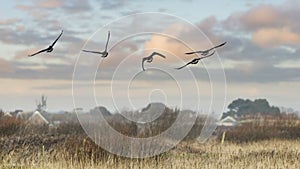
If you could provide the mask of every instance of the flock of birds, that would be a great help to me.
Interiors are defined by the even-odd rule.
[[[198,64],[198,62],[202,59],[207,58],[215,54],[215,49],[216,49],[225,45],[228,42],[225,42],[206,50],[195,51],[184,53],[187,55],[197,54],[198,53],[202,55],[202,57],[199,57],[195,58],[191,61],[180,67],[176,68],[174,68],[178,70],[183,68],[191,64]],[[49,47],[41,50],[35,53],[28,55],[28,57],[30,57],[34,56],[43,52],[52,52],[56,43],[62,35],[63,34],[63,30],[62,30],[58,37],[55,40]],[[110,37],[110,31],[108,31],[108,36],[104,51],[100,52],[101,51],[83,50],[81,51],[86,52],[97,54],[99,54],[104,58],[108,56],[108,52],[107,50],[108,44]],[[150,63],[153,61],[153,57],[155,56],[159,56],[163,58],[165,58],[167,57],[157,52],[153,52],[152,54],[146,57],[142,58],[142,67],[143,71],[145,71],[144,67],[144,63],[146,60],[149,64]],[[214,52],[211,52],[212,51]]]

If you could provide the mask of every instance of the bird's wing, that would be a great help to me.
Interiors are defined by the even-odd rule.
[[[185,67],[191,63],[188,63],[180,67],[176,68],[175,69],[179,70]]]
[[[110,37],[110,31],[108,31],[108,36],[105,48],[105,51],[107,51],[108,44]]]
[[[184,53],[188,55],[198,53],[204,53],[206,51],[195,51],[191,52]]]
[[[56,43],[63,33],[63,29],[60,34],[56,39],[51,45],[52,48]]]
[[[184,53],[188,55],[198,53],[204,54],[212,50],[222,46],[226,44],[228,42],[224,42],[224,43],[218,45],[206,50],[202,51],[196,51]]]
[[[98,54],[102,54],[103,56],[104,52],[92,51],[87,50],[83,50],[81,51],[86,52]]]
[[[193,59],[193,60],[178,68],[174,68],[178,70],[183,68],[190,64],[197,64],[193,62],[195,62],[201,59],[202,58],[197,58]]]
[[[215,49],[222,46],[226,44],[228,42],[224,42],[224,43],[218,45],[213,47],[214,48],[212,48],[209,50]]]
[[[143,58],[142,61],[142,67],[143,71],[145,71],[144,66],[145,59],[146,61],[147,59],[148,58]]]
[[[178,69],[178,70],[183,68],[190,64],[197,64],[193,62],[195,62],[208,57],[212,56],[215,52],[216,51],[213,52],[210,54],[206,56],[198,58],[196,58],[189,62],[183,66],[178,68],[174,68],[177,69]]]
[[[27,56],[30,57],[31,57],[40,53],[47,51],[49,48],[48,48],[41,50],[33,54]]]
[[[211,56],[214,55],[215,51],[214,50],[211,54],[207,55],[205,55],[205,56],[200,58],[200,60]]]
[[[165,58],[167,57],[157,52],[153,52],[150,56],[150,57],[156,55],[163,57],[161,58]]]
[[[202,53],[203,57],[200,57],[199,60],[212,56],[215,52],[215,51],[210,54],[208,53],[203,54]],[[208,50],[208,52],[209,52],[209,51]]]

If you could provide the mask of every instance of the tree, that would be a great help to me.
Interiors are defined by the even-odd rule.
[[[4,113],[2,109],[0,109],[0,120],[4,115]]]
[[[248,99],[245,100],[240,98],[235,100],[231,103],[228,106],[229,111],[225,112],[224,114],[225,118],[227,116],[239,116],[253,114],[261,113],[262,114],[268,114],[279,115],[280,113],[280,111],[278,107],[270,106],[268,101],[265,99],[257,99],[253,101],[252,101]]]
[[[41,101],[39,102],[37,102],[37,109],[36,110],[40,112],[45,112],[47,109],[47,96],[46,98],[43,94],[41,97]]]
[[[232,103],[228,105],[228,109],[232,112],[238,112],[241,105],[244,104],[245,101],[244,100],[239,98],[239,99],[233,101]]]

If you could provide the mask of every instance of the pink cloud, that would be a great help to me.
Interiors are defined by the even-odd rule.
[[[66,0],[52,0],[50,1],[44,0],[42,1],[37,1],[39,2],[33,5],[17,5],[16,8],[21,10],[28,11],[41,8],[46,8],[48,9],[60,7],[65,3],[64,1]]]
[[[64,3],[64,1],[62,0],[53,0],[49,1],[47,0],[43,0],[45,1],[40,1],[38,4],[39,7],[48,8],[54,8],[61,7]]]
[[[246,27],[255,28],[266,26],[274,26],[280,23],[279,22],[283,23],[282,22],[282,18],[285,16],[282,16],[281,12],[271,5],[265,5],[257,7],[256,7],[242,15],[239,19],[241,23],[243,23]]]
[[[0,59],[0,72],[3,73],[10,73],[14,72],[13,66],[10,64],[11,63],[6,60],[1,58]]]
[[[216,18],[213,16],[211,16],[206,18],[198,24],[198,26],[201,30],[205,32],[212,31],[212,28],[214,28],[218,22]]]
[[[149,50],[150,49],[159,51],[161,54],[162,52],[168,55],[172,54],[181,58],[184,58],[184,51],[188,51],[190,50],[179,41],[174,40],[170,38],[158,35],[153,35],[150,40],[145,43],[145,50]],[[170,57],[173,58],[175,57]],[[170,60],[169,58],[168,60]]]
[[[36,19],[40,19],[39,20],[43,19],[48,18],[49,15],[47,11],[44,11],[36,10],[40,8],[40,6],[36,5],[17,5],[16,8],[18,9],[26,12],[32,16]]]
[[[300,44],[300,34],[292,31],[289,28],[285,27],[283,28],[264,28],[260,29],[253,33],[252,40],[255,44],[257,44],[262,47],[268,47],[285,44],[289,45],[292,44]]]
[[[183,24],[174,24],[167,28],[161,33],[169,35],[171,37],[160,35],[153,35],[150,40],[146,41],[144,45],[145,50],[150,49],[155,49],[159,50],[167,55],[173,55],[178,57],[170,57],[168,60],[172,62],[175,62],[182,59],[182,60],[189,61],[191,58],[191,56],[188,56],[184,53],[193,50],[199,50],[206,49],[212,46],[211,41],[216,42],[220,42],[220,38],[215,35],[211,29],[213,28],[217,21],[214,17],[209,17],[197,25],[199,29],[194,28]]]
[[[35,52],[40,50],[42,48],[37,48],[37,47],[33,49],[28,48],[28,49],[16,51],[15,54],[14,59],[17,60],[24,59],[28,58],[28,55]]]
[[[0,20],[0,25],[9,25],[19,22],[20,20],[16,18],[9,18],[11,19]]]
[[[228,17],[223,23],[224,28],[230,31],[236,31],[239,33],[246,33],[252,37],[252,42],[262,47],[274,47],[274,46],[299,44],[300,26],[298,14],[300,9],[299,7],[300,3],[296,1],[287,1],[287,2],[277,5],[270,4],[266,5],[261,5],[254,7],[247,11],[235,13]]]

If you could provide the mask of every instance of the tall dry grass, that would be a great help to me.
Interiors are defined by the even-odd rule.
[[[64,124],[57,128],[48,128],[44,126],[38,126],[26,125],[24,122],[12,119],[5,121],[0,121],[0,168],[28,168],[32,169],[51,168],[143,168],[296,168],[300,168],[300,138],[299,133],[300,129],[298,121],[293,118],[279,118],[275,120],[271,118],[261,120],[259,123],[248,123],[241,126],[229,129],[227,131],[224,144],[220,144],[220,136],[215,140],[211,140],[202,145],[193,139],[201,130],[201,122],[196,123],[186,139],[170,151],[151,158],[135,159],[126,158],[111,154],[95,144],[92,140],[87,137],[79,124]],[[122,132],[131,136],[139,137],[136,132],[132,133],[132,122],[127,127],[115,122],[114,124],[116,128],[122,128]],[[159,126],[151,126],[155,134],[159,133]],[[164,123],[158,123],[157,124],[164,125]]]
[[[222,145],[217,142],[211,142],[203,144],[200,144],[196,142],[183,142],[169,152],[162,155],[150,158],[138,159],[133,159],[125,158],[109,154],[102,154],[96,150],[91,150],[88,144],[81,142],[81,146],[73,148],[76,149],[70,152],[67,147],[61,147],[58,149],[47,150],[44,146],[35,148],[35,153],[32,153],[32,147],[26,146],[14,149],[14,150],[7,154],[2,154],[1,159],[0,168],[30,168],[34,169],[49,168],[118,168],[122,169],[127,168],[208,168],[281,168],[298,169],[300,166],[300,145],[299,140],[290,141],[286,140],[270,140],[266,141],[261,141],[253,143],[235,144],[237,143],[226,143]]]

